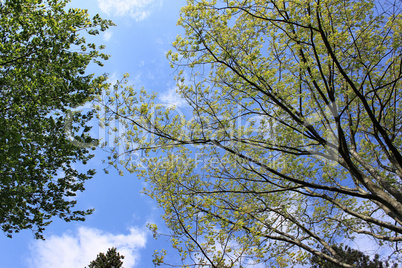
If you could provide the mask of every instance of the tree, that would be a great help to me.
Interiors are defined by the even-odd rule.
[[[71,198],[84,189],[83,183],[94,175],[94,169],[82,173],[73,168],[74,163],[86,163],[92,156],[86,147],[76,146],[80,142],[90,144],[94,141],[88,134],[90,129],[88,123],[94,111],[86,113],[73,110],[92,99],[105,85],[105,77],[95,77],[91,74],[85,74],[86,67],[93,61],[102,66],[101,60],[107,60],[108,55],[99,52],[104,46],[97,47],[94,43],[87,43],[81,32],[95,35],[113,25],[111,21],[102,19],[97,15],[91,20],[86,10],[76,9],[65,10],[68,0],[37,0],[15,1],[8,0],[0,2],[0,178],[0,227],[9,236],[24,229],[32,229],[37,238],[43,238],[41,234],[45,227],[50,223],[53,216],[57,216],[66,221],[81,220],[93,210],[79,211],[72,211],[76,201]]]
[[[382,268],[391,267],[396,268],[399,266],[395,263],[391,266],[388,261],[381,261],[377,253],[372,261],[368,256],[357,250],[351,248],[347,246],[343,247],[333,246],[333,248],[337,253],[340,258],[345,262],[356,267],[365,268]],[[311,264],[313,265],[312,268],[336,268],[341,267],[338,265],[325,260],[321,260],[318,256],[313,255],[310,260]]]
[[[124,256],[119,254],[120,253],[116,252],[116,248],[112,247],[114,248],[109,248],[106,254],[102,253],[98,254],[96,259],[90,263],[88,267],[91,268],[121,268],[123,264],[122,259],[124,259]]]
[[[188,102],[184,110],[156,103],[156,95],[134,90],[124,78],[105,94],[98,108],[106,113],[105,119],[119,118],[119,147],[112,147],[109,163],[116,166],[120,163],[149,182],[146,191],[164,210],[164,218],[172,233],[172,242],[184,259],[184,265],[194,263],[202,267],[243,267],[258,263],[280,267],[306,264],[310,254],[342,267],[350,267],[331,246],[364,237],[377,244],[386,257],[401,258],[398,244],[402,239],[402,163],[401,146],[402,108],[401,97],[402,9],[400,1],[308,0],[231,0],[198,1],[188,0],[177,23],[185,28],[185,37],[178,36],[174,44],[176,51],[168,54],[173,66],[178,68],[178,94]],[[135,162],[139,150],[144,158],[140,164]]]

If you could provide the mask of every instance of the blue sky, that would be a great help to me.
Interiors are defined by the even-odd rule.
[[[154,250],[169,249],[169,243],[166,238],[154,239],[146,227],[146,223],[155,223],[165,232],[161,218],[163,213],[152,199],[140,193],[144,186],[143,182],[137,179],[135,174],[126,173],[121,177],[113,168],[107,176],[102,170],[107,166],[101,163],[107,154],[97,148],[95,158],[85,167],[76,165],[77,169],[95,168],[97,173],[92,180],[86,183],[86,191],[78,194],[76,209],[96,208],[94,214],[87,217],[87,221],[66,223],[55,218],[53,223],[46,230],[44,234],[46,241],[35,240],[31,231],[27,230],[15,235],[11,240],[4,235],[0,236],[0,268],[27,267],[44,268],[83,267],[89,264],[99,252],[105,252],[110,247],[117,247],[119,252],[125,256],[124,267],[153,267],[152,256]],[[183,0],[74,0],[68,6],[88,9],[90,15],[100,14],[104,18],[112,19],[117,25],[97,37],[96,44],[106,44],[106,52],[112,56],[101,69],[92,65],[88,70],[99,74],[108,73],[112,80],[121,79],[124,73],[130,73],[130,82],[138,89],[143,87],[150,91],[159,92],[159,102],[180,104],[176,98],[175,91],[174,70],[169,67],[169,63],[165,56],[175,38],[183,30],[175,24],[179,17],[180,7],[186,4]],[[99,137],[105,137],[105,130],[95,127],[92,131]],[[177,256],[169,254],[168,258],[173,262]]]
[[[76,169],[83,170],[93,168],[98,171],[94,178],[86,183],[86,190],[77,196],[77,209],[96,208],[94,214],[87,217],[87,221],[66,223],[55,218],[53,223],[46,230],[44,234],[46,241],[35,240],[32,232],[27,230],[15,235],[11,240],[4,235],[0,236],[0,268],[28,267],[33,268],[71,268],[87,266],[99,252],[106,252],[109,247],[117,247],[118,251],[125,256],[124,268],[140,267],[144,268],[153,267],[152,256],[154,250],[168,249],[167,263],[178,263],[179,259],[174,250],[170,249],[170,243],[164,236],[155,241],[146,227],[146,223],[156,223],[162,233],[168,233],[161,219],[163,212],[157,208],[155,201],[140,193],[145,185],[132,174],[126,172],[120,177],[115,169],[109,169],[110,173],[106,175],[102,170],[107,166],[101,162],[108,155],[98,148],[95,152],[96,156],[84,167],[76,165]],[[112,82],[123,77],[124,72],[130,74],[129,82],[139,89],[143,87],[147,90],[158,92],[160,102],[165,104],[174,103],[180,109],[183,102],[178,99],[175,93],[174,69],[170,68],[166,55],[167,51],[172,49],[172,43],[177,35],[183,33],[182,29],[176,25],[181,6],[185,5],[185,0],[73,0],[68,6],[88,9],[91,16],[99,13],[101,17],[113,20],[118,25],[97,36],[96,43],[106,45],[105,53],[112,55],[103,68],[92,65],[87,71],[99,74],[108,73]],[[93,134],[100,138],[108,137],[104,129],[93,127]],[[376,249],[371,240],[361,240],[359,244],[364,245],[365,250]]]

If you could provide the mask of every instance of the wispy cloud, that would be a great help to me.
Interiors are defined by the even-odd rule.
[[[176,91],[176,87],[173,87],[164,92],[160,94],[159,98],[164,104],[173,105],[177,107],[177,108],[181,108],[187,106],[188,104],[186,100],[180,97],[180,96]]]
[[[108,30],[104,32],[103,39],[105,41],[109,41],[111,39],[113,32]]]
[[[35,241],[30,245],[31,256],[28,261],[31,268],[52,268],[56,267],[60,268],[83,267],[88,266],[91,261],[95,259],[100,252],[106,253],[108,248],[115,247],[120,254],[125,256],[124,261],[124,267],[129,268],[134,267],[139,258],[138,249],[145,247],[146,241],[146,233],[135,228],[130,228],[130,233],[126,235],[122,234],[115,235],[92,228],[82,227],[77,230],[77,234],[67,233],[60,236],[52,236],[44,241]]]
[[[163,0],[98,0],[98,4],[100,9],[104,12],[109,15],[122,16],[128,15],[137,21],[143,20],[149,16],[152,12],[154,10],[160,6]]]

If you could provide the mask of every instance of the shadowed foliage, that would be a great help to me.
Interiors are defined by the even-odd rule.
[[[91,268],[121,268],[123,264],[122,259],[124,259],[124,256],[120,255],[117,251],[116,253],[116,248],[109,248],[106,254],[106,255],[103,253],[99,253],[96,259],[90,263],[88,267]]]
[[[107,60],[109,56],[100,52],[103,46],[97,46],[93,43],[87,43],[82,34],[96,35],[114,24],[110,21],[101,19],[98,15],[90,19],[86,10],[66,8],[67,0],[34,0],[16,1],[6,0],[0,2],[0,184],[0,227],[9,236],[24,229],[32,229],[37,238],[43,238],[41,233],[50,222],[52,217],[57,216],[66,221],[81,221],[93,210],[79,211],[72,210],[76,202],[73,198],[77,192],[85,190],[83,183],[94,175],[94,169],[81,174],[74,165],[85,164],[92,156],[85,145],[95,145],[94,141],[89,135],[90,128],[88,124],[92,117],[93,111],[84,112],[74,111],[76,107],[83,105],[92,99],[105,85],[105,77],[96,77],[91,74],[85,74],[87,66],[92,62],[102,65],[102,60]]]
[[[351,248],[347,246],[344,247],[340,246],[334,246],[332,247],[337,254],[337,258],[348,264],[353,265],[360,268],[396,268],[399,266],[395,263],[391,264],[387,261],[383,261],[379,259],[379,255],[377,254],[373,257],[375,258],[371,260],[369,256],[366,255],[360,251]],[[313,255],[310,260],[311,264],[312,264],[311,268],[334,268],[343,267],[326,260],[323,260],[318,257]]]

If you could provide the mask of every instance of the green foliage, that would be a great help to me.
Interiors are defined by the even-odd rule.
[[[343,267],[352,266],[338,257],[333,247],[340,241],[352,242],[358,235],[374,242],[385,255],[401,261],[398,242],[402,240],[402,102],[402,1],[308,0],[188,0],[177,23],[185,29],[185,36],[178,36],[174,44],[176,51],[167,54],[173,66],[178,68],[177,83],[179,95],[187,101],[187,107],[181,109],[156,103],[156,96],[126,85],[127,79],[123,79],[106,92],[98,108],[106,111],[106,118],[119,118],[121,128],[116,147],[111,149],[110,164],[118,168],[118,163],[147,181],[146,193],[156,200],[164,210],[164,219],[171,230],[171,242],[181,255],[184,267],[194,264],[200,267],[241,267],[258,264],[268,267],[289,267],[307,263],[310,254]],[[135,162],[136,151],[141,151],[142,163]],[[165,261],[156,253],[158,264]]]
[[[83,183],[94,175],[94,170],[89,170],[85,173],[81,173],[74,168],[75,163],[86,163],[92,156],[84,146],[76,147],[77,143],[94,145],[87,125],[94,112],[83,113],[71,110],[88,102],[105,87],[105,77],[95,77],[90,74],[85,74],[85,69],[91,61],[101,64],[101,60],[106,60],[108,55],[101,53],[95,44],[88,44],[80,32],[96,35],[99,30],[103,31],[114,24],[110,21],[102,19],[97,15],[91,20],[86,10],[76,9],[66,9],[67,0],[34,0],[18,1],[6,0],[0,2],[0,183],[0,227],[9,236],[24,229],[32,229],[37,238],[43,238],[41,233],[50,222],[52,217],[57,216],[66,221],[81,220],[93,210],[79,211],[71,211],[76,202],[71,198],[84,189]]]
[[[334,249],[337,255],[337,258],[348,264],[355,266],[353,267],[366,268],[389,268],[387,267],[397,268],[398,266],[396,263],[392,265],[387,261],[381,261],[377,253],[372,261],[369,257],[363,253],[359,251],[346,246],[344,248],[341,246],[333,246],[332,248]],[[318,256],[313,255],[310,260],[311,264],[312,264],[311,268],[337,268],[342,266],[333,263],[326,260],[321,260]]]
[[[98,254],[97,258],[89,264],[88,268],[121,268],[123,264],[122,259],[124,259],[124,256],[120,255],[117,251],[116,253],[116,248],[109,248],[106,254],[102,253]]]

